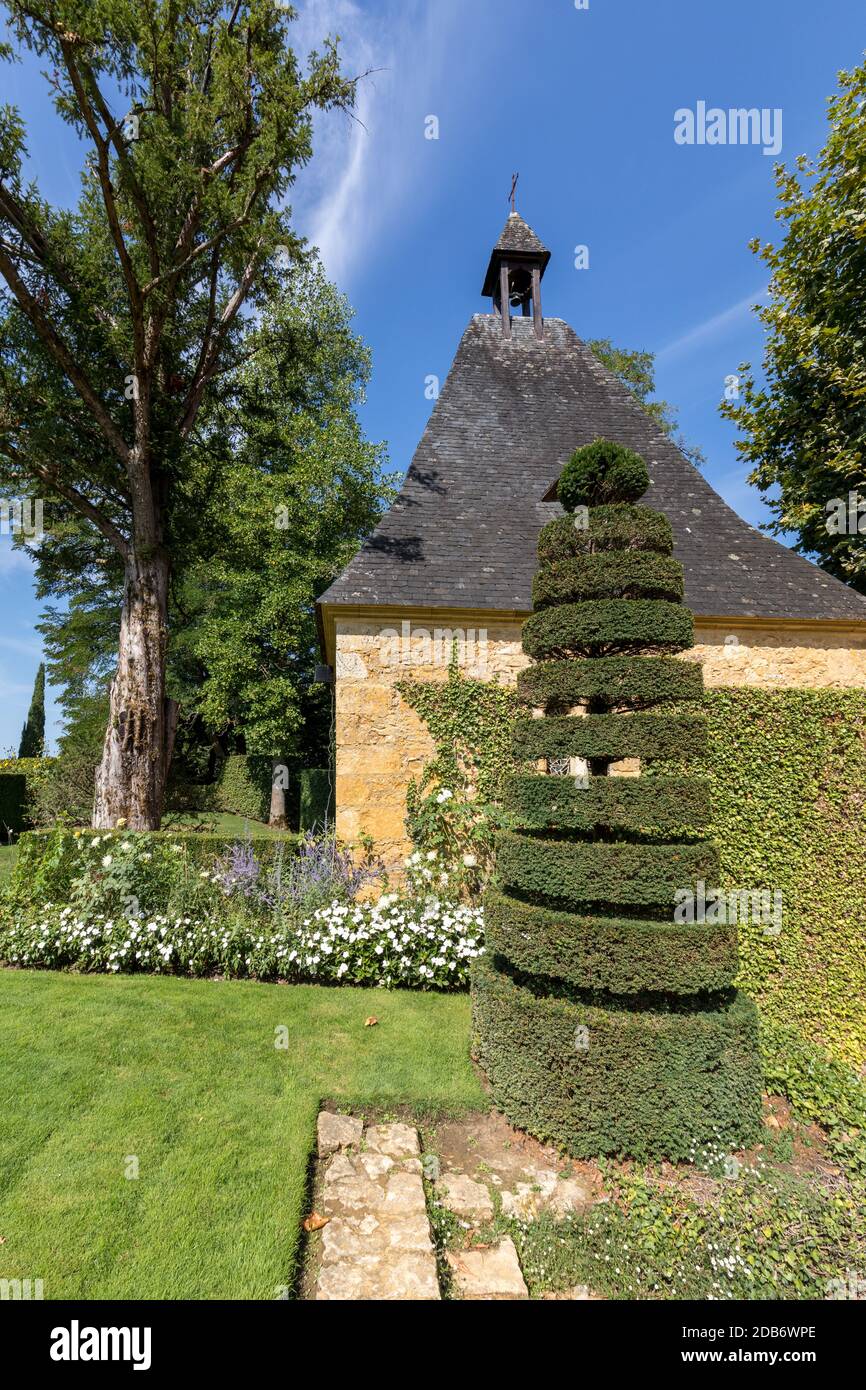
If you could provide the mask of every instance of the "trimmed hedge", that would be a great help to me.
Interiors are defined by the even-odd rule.
[[[512,747],[516,758],[523,761],[541,758],[577,757],[588,759],[604,758],[616,761],[627,758],[656,759],[696,759],[705,757],[707,746],[706,721],[702,715],[637,713],[628,715],[606,714],[575,716],[519,717],[514,723]]]
[[[716,885],[720,861],[716,847],[709,842],[662,844],[593,842],[548,839],[501,830],[496,836],[498,877],[501,882],[523,893],[572,902],[576,905],[590,903],[670,908],[672,915],[677,888],[689,888],[699,880]]]
[[[703,990],[723,990],[732,985],[738,962],[736,926],[707,923],[684,924],[643,918],[600,917],[549,908],[490,890],[485,905],[485,938],[488,955],[505,957],[522,973],[563,980],[578,987],[589,982],[593,988],[621,995],[646,993],[650,988],[682,994]]]
[[[333,825],[334,809],[330,774],[327,768],[302,770],[299,775],[299,807],[298,820],[300,832],[313,829],[321,830],[327,825]]]
[[[245,816],[260,822],[267,822],[270,814],[272,767],[272,758],[252,755],[233,754],[226,757],[219,773],[217,785],[212,795],[212,802],[216,809]]]
[[[31,823],[29,816],[30,797],[34,779],[41,771],[51,766],[56,760],[52,758],[23,757],[0,759],[0,834],[10,833],[16,836]]]
[[[518,675],[517,686],[519,698],[528,705],[546,708],[552,705],[572,706],[580,701],[592,701],[594,706],[638,708],[665,702],[684,702],[701,699],[703,691],[703,673],[699,663],[663,656],[619,655],[590,658],[574,658],[541,662],[523,669]]]
[[[22,773],[18,774],[5,772],[0,774],[0,834],[5,836],[7,832],[15,834],[21,831],[26,823],[27,793],[27,777]]]
[[[711,819],[709,782],[689,777],[636,777],[614,776],[590,778],[587,786],[578,786],[571,776],[513,774],[505,785],[505,804],[512,824],[527,829],[568,829],[588,831],[602,825],[614,830],[646,832],[653,830],[662,834],[678,833],[685,825],[692,830],[704,829]]]
[[[577,556],[551,564],[535,574],[532,590],[533,607],[537,611],[554,605],[590,599],[622,598],[679,601],[683,599],[684,583],[682,566],[670,556],[645,552],[612,551],[591,555]]]
[[[538,559],[541,566],[573,556],[607,550],[645,550],[670,555],[673,550],[673,535],[670,523],[663,514],[642,506],[613,505],[591,508],[587,527],[582,527],[579,518],[568,516],[555,518],[541,529],[538,544]]]
[[[474,1053],[492,1083],[496,1103],[514,1124],[582,1159],[604,1154],[651,1158],[663,1154],[673,1161],[689,1160],[700,1145],[737,1148],[755,1143],[761,1132],[761,1071],[758,1052],[758,1015],[753,1003],[740,993],[688,997],[686,1006],[633,1009],[629,1004],[598,1006],[562,991],[559,998],[530,987],[482,958],[472,966]]]
[[[681,604],[660,600],[601,599],[595,601],[561,605],[535,612],[525,620],[522,637],[525,653],[537,660],[569,654],[599,656],[611,653],[652,649],[669,653],[684,650],[693,645],[693,617]]]

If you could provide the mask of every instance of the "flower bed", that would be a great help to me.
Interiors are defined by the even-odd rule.
[[[453,990],[467,987],[469,963],[482,952],[483,910],[443,903],[436,897],[411,902],[388,893],[375,902],[350,905],[336,900],[296,926],[260,927],[229,915],[226,920],[155,917],[151,919],[86,917],[69,908],[50,908],[0,927],[0,960],[23,967],[70,968],[91,972],[142,972],[266,979]]]
[[[58,835],[52,849],[62,860],[62,882],[70,887],[63,903],[21,881],[6,895],[0,922],[0,960],[15,966],[75,969],[92,972],[149,972],[453,990],[467,987],[469,963],[482,951],[483,919],[481,910],[453,901],[449,877],[434,851],[407,860],[405,889],[360,904],[353,899],[377,874],[371,863],[358,865],[330,836],[304,838],[296,854],[261,857],[256,842],[234,844],[207,867],[198,867],[182,840],[109,831],[100,835]]]

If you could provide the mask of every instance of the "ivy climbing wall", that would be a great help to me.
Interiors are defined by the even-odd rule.
[[[407,787],[434,754],[434,743],[423,719],[398,690],[403,681],[444,682],[455,643],[460,670],[467,676],[512,687],[527,661],[520,642],[521,621],[498,621],[470,610],[405,618],[403,609],[378,616],[337,618],[333,630],[333,651],[336,674],[336,833],[351,843],[362,833],[371,834],[386,863],[397,868],[411,847],[405,827]],[[764,626],[745,620],[695,620],[696,645],[681,658],[702,661],[706,687],[747,687],[775,691],[791,688],[866,689],[866,631],[829,624]]]

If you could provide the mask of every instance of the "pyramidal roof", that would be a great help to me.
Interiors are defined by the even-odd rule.
[[[549,258],[551,254],[518,212],[514,211],[509,214],[506,223],[494,249],[498,251],[510,251],[526,254],[541,254]]]
[[[562,510],[546,498],[573,450],[601,436],[631,448],[644,458],[652,480],[643,502],[667,514],[673,528],[676,554],[685,570],[685,601],[696,615],[866,622],[866,598],[740,519],[564,320],[545,318],[543,339],[535,337],[530,319],[513,318],[510,338],[505,339],[499,315],[474,315],[468,326],[397,498],[373,534],[319,602],[337,605],[388,605],[529,611],[539,529]]]
[[[538,264],[542,278],[552,255],[532,229],[515,210],[509,214],[502,232],[493,248],[486,273],[482,291],[483,296],[493,295],[497,287],[502,263],[511,261],[524,264]]]

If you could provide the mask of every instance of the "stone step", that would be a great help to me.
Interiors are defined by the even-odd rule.
[[[318,1117],[319,1157],[328,1155],[320,1212],[328,1221],[321,1231],[321,1263],[316,1282],[316,1300],[440,1300],[435,1253],[426,1210],[417,1131],[405,1124],[371,1125],[363,1132],[360,1121],[324,1112]]]

